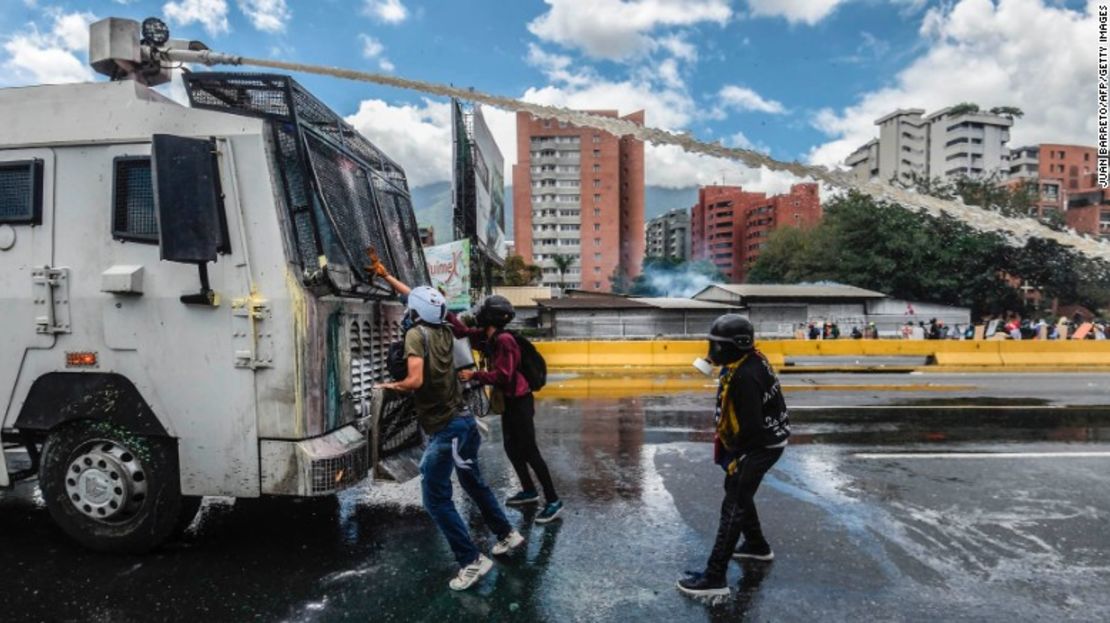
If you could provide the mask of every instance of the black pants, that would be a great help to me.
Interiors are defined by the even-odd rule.
[[[558,500],[548,468],[538,449],[535,436],[534,419],[534,398],[532,392],[520,397],[505,397],[505,412],[502,417],[504,448],[520,482],[522,491],[534,492],[536,488],[528,468],[531,467],[542,487],[546,502],[550,503]]]
[[[741,535],[749,542],[757,546],[766,544],[754,501],[754,496],[764,476],[783,454],[783,448],[760,448],[749,453],[740,462],[735,474],[726,476],[724,488],[725,492],[717,535],[706,569],[706,575],[711,578],[725,578],[727,567]]]

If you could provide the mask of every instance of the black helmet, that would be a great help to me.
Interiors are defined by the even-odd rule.
[[[482,327],[493,326],[501,329],[515,318],[515,311],[510,301],[502,295],[492,295],[485,298],[482,302],[475,316],[478,325]]]
[[[728,365],[740,359],[744,354],[754,348],[754,327],[748,319],[738,314],[725,314],[716,319],[713,323],[708,334],[709,346],[708,360],[719,365]]]

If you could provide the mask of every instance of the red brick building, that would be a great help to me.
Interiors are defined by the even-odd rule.
[[[1061,214],[1067,209],[1066,196],[1084,188],[1084,178],[1096,170],[1096,154],[1094,148],[1075,145],[1055,144],[1041,144],[1034,146],[1022,147],[1011,150],[1010,159],[1010,175],[1008,183],[1012,185],[1024,180],[1037,184],[1038,197],[1035,216],[1044,217],[1046,213],[1054,211]]]
[[[1097,186],[1097,173],[1092,173],[1081,178],[1077,190],[1071,190],[1066,193],[1067,206],[1066,219],[1067,226],[1073,228],[1078,232],[1110,239],[1110,189],[1103,189]]]
[[[543,285],[606,292],[611,290],[611,278],[618,269],[630,279],[639,274],[644,256],[644,147],[642,141],[551,120],[537,119],[526,113],[517,113],[517,143],[518,163],[513,166],[513,204],[516,253],[543,268]],[[552,258],[557,255],[570,256],[573,262],[566,274],[561,277]],[[644,125],[644,112],[640,111],[620,118]],[[617,111],[591,111],[598,115],[618,117]]]
[[[743,282],[751,265],[758,257],[772,230],[784,226],[809,227],[819,222],[822,215],[817,183],[805,183],[792,186],[789,193],[769,197],[764,193],[748,192],[737,186],[710,186],[699,189],[699,201],[693,206],[691,217],[692,245],[694,259],[711,261],[733,283]]]

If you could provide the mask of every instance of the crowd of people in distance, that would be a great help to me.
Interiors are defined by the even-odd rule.
[[[882,335],[874,322],[870,322],[865,325],[854,325],[848,335],[852,339],[877,339],[881,337],[908,339],[943,340],[999,339],[1020,340],[1059,340],[1072,339],[1103,340],[1110,337],[1110,322],[1101,318],[1086,321],[1078,314],[1072,318],[1062,317],[1054,325],[1043,318],[1036,320],[1024,318],[1017,314],[982,318],[982,335],[976,335],[976,324],[948,324],[935,318],[916,322],[908,321],[895,331]],[[837,322],[811,322],[800,326],[795,335],[800,339],[815,340],[834,340],[843,337]]]

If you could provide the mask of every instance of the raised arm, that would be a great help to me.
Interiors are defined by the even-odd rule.
[[[367,250],[371,264],[365,268],[370,273],[383,279],[399,294],[406,297],[411,291],[411,287],[401,281],[389,273],[388,269],[384,265],[373,248]]]

